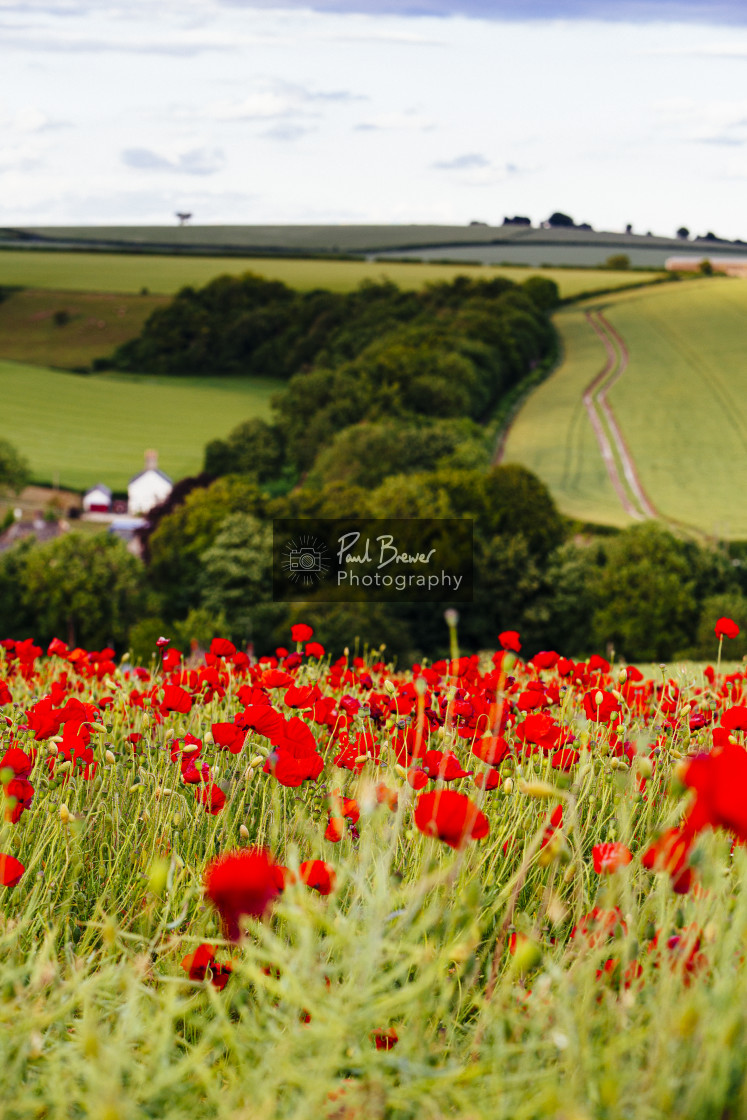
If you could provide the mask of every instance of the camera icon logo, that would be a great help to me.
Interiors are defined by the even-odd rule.
[[[329,570],[329,556],[324,542],[312,537],[304,537],[297,541],[291,541],[284,547],[283,566],[289,579],[295,582],[299,582],[305,586],[310,586],[322,580]]]

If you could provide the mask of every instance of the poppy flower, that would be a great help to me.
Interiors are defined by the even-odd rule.
[[[236,647],[231,641],[223,638],[213,638],[211,642],[210,653],[217,657],[227,657],[232,656],[237,652]]]
[[[543,832],[541,844],[541,848],[544,848],[553,838],[557,829],[561,828],[563,824],[563,807],[561,803],[555,807],[549,816],[549,820]]]
[[[559,654],[554,651],[540,651],[530,660],[536,669],[553,669],[559,660]]]
[[[336,872],[331,865],[322,860],[311,860],[300,863],[299,872],[301,880],[310,888],[325,896],[330,894],[334,890],[336,883]]]
[[[161,706],[163,711],[174,711],[182,714],[186,714],[190,712],[193,704],[193,697],[181,686],[169,684],[165,686],[163,700]]]
[[[455,791],[441,789],[436,791],[420,794],[416,804],[414,818],[416,826],[424,834],[436,837],[456,850],[471,839],[482,839],[489,834],[489,823],[486,817],[466,795]]]
[[[19,748],[15,747],[10,747],[0,760],[0,771],[6,768],[12,770],[15,778],[28,778],[33,767],[33,760],[26,752]]]
[[[313,635],[313,629],[306,624],[300,623],[292,626],[291,629],[291,636],[293,641],[297,643],[301,643],[309,641]]]
[[[739,705],[728,708],[721,713],[721,726],[729,731],[747,731],[747,707],[743,705]]]
[[[694,838],[676,827],[665,830],[648,848],[642,858],[642,866],[648,870],[669,872],[673,889],[677,894],[686,894],[692,885],[693,871],[688,865],[689,854]]]
[[[267,850],[260,848],[248,848],[240,851],[227,853],[210,862],[206,868],[204,879],[205,895],[220,914],[225,936],[236,942],[242,936],[238,920],[245,915],[261,919],[281,889],[273,862]]]
[[[30,807],[34,796],[34,788],[29,781],[23,778],[14,778],[4,786],[6,800],[5,813],[5,820],[11,823],[16,823],[20,818],[23,812]]]
[[[445,753],[437,750],[428,750],[423,756],[421,766],[430,779],[449,782],[469,776],[474,772],[464,771],[456,755],[450,751]]]
[[[517,653],[521,651],[520,634],[516,631],[503,631],[498,636],[498,640],[503,650],[508,650]]]
[[[312,657],[318,659],[325,657],[325,649],[319,642],[309,642],[305,647],[305,652],[307,657]]]
[[[551,764],[552,768],[567,771],[571,769],[580,759],[580,752],[571,748],[564,748],[552,754]]]
[[[233,970],[231,964],[218,964],[215,960],[215,950],[213,946],[206,943],[201,943],[194,952],[185,956],[181,962],[181,966],[188,974],[190,980],[201,981],[205,980],[208,969],[210,969],[210,981],[219,991],[224,989]]]
[[[620,709],[619,701],[609,692],[599,689],[592,689],[584,695],[583,705],[586,716],[590,721],[607,723],[613,715],[619,713]]]
[[[505,738],[499,735],[486,736],[476,741],[472,747],[472,753],[483,762],[491,766],[496,767],[510,754],[510,748]]]
[[[428,783],[428,776],[422,769],[416,768],[412,768],[407,773],[407,780],[412,789],[418,791],[423,789]]]
[[[226,796],[222,789],[213,782],[208,785],[203,785],[200,789],[195,791],[196,798],[204,804],[206,811],[212,815],[216,815],[225,807],[226,801]]]
[[[486,772],[482,772],[474,776],[474,785],[485,792],[491,791],[499,787],[501,780],[499,773],[494,768]]]
[[[12,695],[5,681],[0,680],[0,707],[12,703]]]
[[[237,754],[241,751],[247,733],[247,729],[230,722],[221,722],[210,725],[215,745],[220,749],[227,749],[233,754]]]
[[[12,856],[0,853],[0,885],[11,888],[17,885],[25,871],[25,866]]]
[[[716,623],[714,630],[716,636],[720,639],[725,638],[734,639],[739,635],[740,631],[739,626],[731,619],[727,617],[721,617]]]
[[[594,871],[598,874],[612,873],[632,862],[632,853],[624,844],[617,842],[608,842],[593,846],[592,851]]]
[[[685,764],[682,779],[684,784],[695,791],[696,799],[685,818],[683,826],[685,832],[691,835],[707,826],[722,827],[731,831],[742,841],[747,841],[747,796],[747,751],[737,743],[728,742],[723,746],[715,748],[708,754],[698,754]]]
[[[373,1032],[372,1037],[377,1050],[390,1050],[396,1045],[399,1039],[396,1030],[392,1027],[385,1030],[378,1030]]]
[[[571,938],[578,936],[584,939],[590,948],[596,948],[615,936],[619,929],[623,935],[627,933],[627,925],[619,908],[605,909],[595,907],[583,917],[571,932]]]

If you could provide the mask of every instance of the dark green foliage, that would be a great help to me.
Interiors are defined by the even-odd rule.
[[[204,468],[206,473],[215,476],[234,474],[252,475],[261,482],[278,477],[282,469],[284,459],[282,442],[276,428],[260,418],[254,418],[237,426],[225,440],[216,439],[206,445]]]
[[[69,532],[50,543],[28,549],[19,572],[22,608],[33,621],[33,636],[45,645],[56,635],[71,644],[96,649],[110,644],[122,646],[130,628],[147,606],[142,564],[128,552],[124,543],[113,535],[103,534],[91,537]]]
[[[4,439],[0,438],[0,493],[7,489],[18,494],[28,483],[30,476],[30,468],[28,462],[16,449],[11,443]]]
[[[541,311],[550,311],[559,305],[560,293],[557,283],[548,277],[536,275],[530,277],[522,283],[521,288]],[[629,267],[630,262],[628,258],[628,265],[623,267]]]
[[[471,455],[473,462],[482,460],[487,466],[487,453],[482,432],[478,426],[466,420],[452,421],[435,420],[428,422],[365,422],[347,427],[337,434],[330,445],[320,452],[314,463],[313,476],[322,482],[337,481],[374,490],[390,473],[407,474],[437,469],[443,462],[450,464],[459,453],[463,462]]]

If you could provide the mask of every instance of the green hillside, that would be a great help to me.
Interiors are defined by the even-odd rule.
[[[744,342],[747,325],[747,280],[716,278],[622,293],[561,310],[554,319],[563,340],[564,360],[554,374],[529,398],[509,433],[503,458],[530,467],[549,485],[562,510],[573,517],[614,525],[631,524],[605,465],[583,396],[608,363],[608,349],[592,322],[608,324],[616,362],[594,391],[609,385],[607,401],[616,420],[644,494],[664,521],[690,526],[703,533],[727,539],[747,538],[747,509],[743,498],[747,485],[747,365]],[[630,357],[618,380],[621,346],[613,341],[616,333]],[[612,453],[623,488],[631,496],[616,447]],[[607,416],[600,418],[610,446],[614,444]]]
[[[340,292],[352,291],[364,280],[379,281],[387,279],[406,289],[418,289],[428,282],[451,281],[457,274],[489,279],[500,274],[521,283],[534,272],[524,268],[485,268],[481,266],[365,261],[348,261],[245,257],[156,256],[131,254],[4,250],[0,254],[0,286],[14,286],[85,292],[140,293],[143,289],[160,294],[173,294],[185,285],[201,286],[221,274],[237,275],[250,270],[270,280],[279,280],[299,290],[322,288]],[[557,281],[563,299],[594,289],[622,287],[655,279],[661,274],[587,269],[546,269],[534,271]]]
[[[11,440],[29,460],[35,480],[55,483],[74,489],[85,489],[99,481],[118,491],[125,489],[129,478],[143,467],[143,452],[148,448],[158,449],[160,467],[175,480],[201,471],[205,442],[226,435],[241,420],[269,414],[269,399],[278,389],[278,382],[267,379],[191,378],[170,379],[121,374],[85,376],[0,360],[0,436]]]

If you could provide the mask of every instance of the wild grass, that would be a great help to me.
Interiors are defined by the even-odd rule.
[[[172,742],[188,731],[209,743],[211,721],[231,718],[240,707],[230,671],[225,697],[196,705],[188,716],[168,715],[164,721],[130,703],[134,681],[118,669],[98,684],[57,662],[26,682],[15,677],[7,731],[29,748],[23,713],[64,669],[82,699],[113,697],[91,739],[98,768],[91,782],[58,768],[48,777],[55,741],[38,744],[33,808],[0,833],[0,848],[26,864],[20,884],[0,894],[4,922],[0,934],[0,1083],[5,1117],[208,1118],[222,1120],[328,1120],[641,1118],[666,1116],[732,1118],[743,1115],[747,1005],[745,853],[723,833],[704,834],[694,855],[700,888],[674,896],[667,876],[646,872],[637,857],[657,828],[677,822],[684,806],[674,775],[679,756],[706,741],[681,723],[666,737],[651,781],[610,755],[607,728],[585,722],[572,689],[565,693],[557,718],[579,734],[583,758],[572,775],[559,775],[542,754],[502,767],[503,785],[491,794],[472,793],[490,819],[490,837],[457,853],[418,832],[411,817],[415,797],[387,745],[394,721],[374,730],[384,746],[381,764],[356,775],[333,767],[334,744],[320,732],[326,777],[299,790],[283,788],[259,769],[271,746],[254,732],[238,757],[207,747],[203,754],[229,797],[221,814],[208,816],[169,758]],[[293,870],[301,859],[322,858],[335,865],[339,886],[328,898],[291,884],[266,922],[251,920],[240,946],[222,942],[215,913],[202,898],[203,867],[217,852],[262,843]],[[179,961],[205,940],[235,969],[224,991],[187,979]],[[348,831],[336,846],[323,838],[330,789],[338,787],[361,804],[360,838]],[[591,867],[591,846],[613,838],[630,846],[637,858],[612,876],[596,876]],[[622,915],[613,939],[572,937],[572,929],[594,904]],[[640,746],[658,717],[656,702],[644,718],[625,708],[623,733]],[[565,823],[553,843],[540,848],[550,809],[562,803]],[[296,673],[297,683],[329,685],[323,665],[311,661]],[[381,780],[399,795],[396,813],[377,803],[373,790]],[[701,695],[702,676],[679,677],[684,702]],[[448,730],[436,741],[469,759],[468,744]],[[399,1040],[389,1051],[376,1049],[372,1033],[394,1028]],[[144,734],[135,756],[124,737],[134,729]],[[507,948],[512,931],[528,938],[513,955]],[[642,972],[628,983],[624,972],[636,960]],[[281,687],[270,698],[288,716]],[[379,690],[386,670],[369,665]],[[667,937],[679,933],[680,948],[665,948]]]

